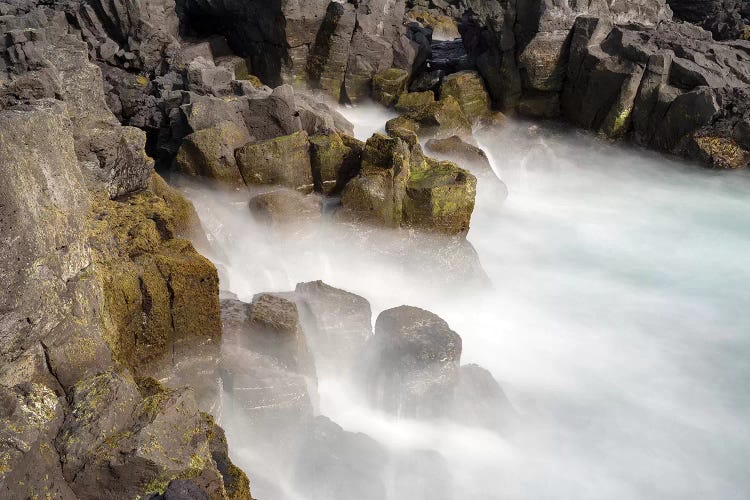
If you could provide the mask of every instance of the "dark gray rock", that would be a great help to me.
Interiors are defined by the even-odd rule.
[[[459,368],[462,342],[460,336],[450,329],[446,322],[433,313],[414,307],[403,306],[381,312],[376,322],[374,336],[368,341],[365,351],[365,383],[369,397],[374,405],[394,414],[415,417],[427,417],[445,414],[453,399],[455,389],[459,379]]]

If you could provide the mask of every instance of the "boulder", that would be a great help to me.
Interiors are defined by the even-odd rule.
[[[313,414],[315,380],[310,378],[314,369],[298,323],[297,309],[293,303],[281,297],[264,294],[255,297],[255,306],[233,299],[222,300],[221,310],[224,333],[220,371],[227,398],[225,402],[228,419],[238,419],[248,431],[259,437],[285,430],[290,432],[279,434],[280,442],[288,443],[294,440],[294,430],[305,423]]]
[[[403,202],[403,211],[404,225],[428,231],[449,234],[466,234],[469,229],[472,214],[474,209],[477,181],[476,177],[451,162],[428,159],[425,167],[412,169],[406,188],[406,195]]]
[[[406,22],[416,22],[423,26],[431,28],[434,40],[453,40],[461,37],[455,20],[451,17],[447,15],[438,13],[432,10],[413,9],[406,13]]]
[[[372,334],[372,312],[369,302],[364,298],[349,292],[332,287],[320,281],[297,284],[294,294],[309,345],[315,357],[318,368],[337,373],[346,373],[359,354],[366,341]]]
[[[188,175],[209,177],[232,185],[242,185],[244,182],[235,158],[235,151],[248,142],[250,138],[246,129],[231,122],[220,122],[217,126],[200,130],[186,137],[179,150],[175,162],[180,171]]]
[[[390,69],[377,73],[373,78],[372,96],[374,100],[388,107],[394,105],[406,90],[410,75],[407,71],[395,68]]]
[[[441,87],[441,99],[445,99],[448,97],[454,97],[459,104],[463,113],[470,121],[475,122],[490,113],[490,99],[483,82],[482,78],[478,72],[474,71],[462,71],[462,72],[451,74],[444,78]]]
[[[411,306],[401,306],[381,312],[377,319],[374,336],[368,341],[365,352],[365,381],[368,396],[374,405],[397,415],[411,417],[427,417],[445,415],[450,407],[459,378],[459,368],[462,344],[460,336],[450,329],[446,322],[431,312]]]
[[[248,143],[236,151],[236,160],[245,183],[249,185],[278,185],[301,190],[310,190],[313,186],[312,168],[310,159],[308,135],[304,132],[298,132],[291,135],[283,136],[257,143]]]

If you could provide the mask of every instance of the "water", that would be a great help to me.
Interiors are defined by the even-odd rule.
[[[481,189],[469,236],[494,287],[470,292],[427,289],[395,261],[365,258],[345,242],[291,245],[270,237],[248,217],[245,193],[221,193],[193,185],[185,187],[218,251],[212,255],[225,276],[221,285],[248,301],[256,292],[290,290],[298,282],[319,279],[370,299],[375,316],[385,308],[406,304],[424,307],[442,316],[463,338],[463,363],[475,362],[489,369],[501,383],[521,419],[517,427],[502,436],[455,423],[394,420],[372,410],[342,380],[320,379],[320,411],[350,431],[365,432],[393,450],[433,449],[445,456],[453,476],[453,499],[525,499],[746,498],[750,491],[750,432],[750,318],[745,314],[750,280],[750,179],[747,174],[708,171],[641,150],[608,144],[570,129],[514,123],[499,133],[488,133],[478,138],[511,191],[504,205]],[[229,427],[230,448],[251,476],[264,462],[243,439],[243,429]],[[362,139],[383,126],[386,114],[369,109],[345,111]],[[276,498],[277,492],[259,483],[253,493],[259,498]],[[279,470],[275,481],[283,482],[289,473]],[[396,490],[388,498],[404,498]]]

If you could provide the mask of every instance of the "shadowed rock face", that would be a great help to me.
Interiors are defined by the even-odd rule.
[[[750,40],[750,2],[743,0],[687,0],[683,1],[667,0],[674,13],[674,18],[696,24],[711,32],[716,40],[725,40],[741,38]]]

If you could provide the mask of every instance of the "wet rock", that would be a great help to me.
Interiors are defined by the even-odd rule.
[[[409,92],[416,93],[431,91],[435,93],[439,91],[445,73],[441,70],[436,70],[434,71],[424,72],[415,77],[409,87]]]
[[[243,179],[236,161],[234,152],[249,141],[250,137],[246,129],[231,122],[220,122],[218,126],[200,130],[186,137],[177,153],[176,164],[181,172],[189,175],[209,177],[224,182],[235,185],[244,185]]]
[[[300,446],[300,453],[293,470],[293,483],[298,490],[307,492],[311,497],[338,500],[357,498],[377,500],[386,497],[384,478],[387,454],[382,446],[365,434],[344,431],[340,426],[323,416],[318,416],[309,426]]]
[[[434,95],[431,91],[420,93],[410,93],[402,95],[394,108],[404,117],[418,124],[421,136],[442,138],[457,135],[464,138],[472,138],[472,128],[458,101],[450,96],[435,102]],[[386,127],[397,128],[387,123]]]
[[[490,100],[489,95],[486,90],[482,78],[477,71],[465,71],[457,73],[451,74],[445,77],[441,86],[441,99],[445,99],[449,96],[455,98],[464,114],[470,121],[475,122],[490,113]]]
[[[365,342],[372,334],[372,312],[369,302],[364,298],[349,292],[332,287],[320,281],[297,284],[295,291],[295,297],[305,329],[306,338],[315,357],[317,366],[335,372],[346,372],[350,367],[352,362],[358,357]]]
[[[469,172],[460,168],[453,163],[428,159],[426,167],[412,169],[406,188],[406,196],[403,203],[403,215],[405,225],[424,230],[454,235],[468,233],[475,202],[477,179]]]
[[[249,203],[250,211],[256,219],[279,233],[296,238],[302,237],[314,232],[321,219],[322,213],[322,202],[316,195],[305,195],[294,190],[277,190],[254,196]]]
[[[450,329],[446,322],[431,312],[411,306],[402,306],[382,312],[375,323],[375,334],[368,342],[365,353],[365,365],[367,394],[374,405],[394,414],[412,417],[427,417],[445,414],[453,399],[456,386],[459,380],[459,366],[462,346],[460,336]]]
[[[367,143],[363,151],[361,174],[347,184],[342,197],[343,213],[367,221],[372,221],[392,227],[407,226],[427,231],[451,234],[463,234],[467,231],[474,205],[476,178],[468,172],[448,162],[439,162],[425,158],[414,134],[407,133],[399,136],[374,135]]]
[[[454,410],[454,417],[461,423],[481,426],[493,430],[502,431],[513,421],[516,413],[501,387],[489,371],[475,364],[461,365],[458,385],[455,393]]]
[[[431,53],[428,62],[429,68],[433,70],[439,70],[450,74],[474,68],[467,54],[462,40],[437,41],[431,43]]]
[[[410,76],[408,72],[396,68],[392,68],[385,71],[377,73],[373,78],[373,99],[378,102],[388,107],[394,105],[402,93],[406,92],[406,87]]]
[[[308,135],[304,132],[298,132],[291,135],[284,136],[262,142],[247,144],[236,151],[236,159],[245,183],[249,185],[280,185],[295,189],[311,189],[313,185],[312,169],[310,159]]]

